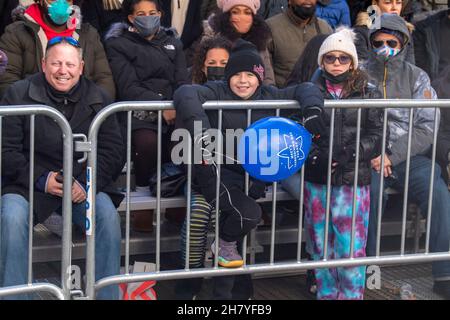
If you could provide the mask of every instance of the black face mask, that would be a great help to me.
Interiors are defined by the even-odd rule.
[[[223,81],[225,78],[224,71],[225,73],[225,68],[223,67],[207,67],[207,80],[210,81]]]
[[[292,7],[294,14],[298,17],[303,20],[306,20],[312,17],[314,14],[316,10],[316,6],[315,5],[310,7],[295,5],[292,6]]]
[[[347,81],[351,74],[351,71],[349,70],[337,76],[334,76],[326,71],[327,70],[323,70],[323,77],[329,81],[333,84],[338,84]]]

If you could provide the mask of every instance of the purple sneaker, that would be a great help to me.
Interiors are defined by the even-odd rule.
[[[219,238],[219,247],[218,264],[223,267],[228,268],[237,268],[242,266],[244,262],[240,254],[238,253],[236,241],[232,242],[227,242]],[[215,242],[212,242],[211,249],[214,255],[215,253]]]

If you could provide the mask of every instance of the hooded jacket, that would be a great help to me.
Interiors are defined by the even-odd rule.
[[[27,78],[29,76],[42,71],[41,63],[44,55],[47,39],[41,27],[29,16],[23,15],[19,17],[20,21],[17,21],[9,25],[0,39],[0,48],[8,55],[9,61],[5,74],[0,79],[0,97],[4,94],[7,88],[16,81]],[[77,28],[71,36],[78,40],[83,49],[84,65],[83,75],[107,91],[113,100],[115,97],[115,87],[111,71],[106,56],[105,52],[96,29],[86,23],[82,23],[79,30]]]
[[[189,82],[184,54],[182,49],[182,45],[171,29],[162,28],[151,41],[142,38],[138,33],[130,31],[130,26],[125,23],[117,23],[112,26],[105,38],[105,47],[117,87],[118,99],[122,101],[145,101],[172,100],[173,92],[180,86]],[[153,122],[138,121],[133,120],[133,128],[156,128]]]
[[[362,186],[370,184],[371,178],[371,160],[381,154],[382,134],[382,120],[383,110],[379,109],[361,109],[361,132],[359,150],[358,185]],[[338,155],[348,148],[353,151],[356,149],[357,119],[357,109],[342,108],[335,111],[333,155],[333,159],[336,159]],[[328,163],[329,147],[329,136],[318,139],[313,145],[310,152],[308,158],[305,171],[305,180],[311,182],[321,184],[327,184],[327,175],[323,173],[326,168],[322,165]],[[355,160],[353,156],[348,162],[339,164],[331,175],[331,182],[333,186],[349,185],[353,185],[355,173]],[[374,85],[368,83],[364,88],[346,94],[342,99],[379,99],[381,94]],[[327,91],[325,79],[322,70],[319,69],[314,75],[312,80],[321,90],[326,100],[330,100],[334,99],[331,94]],[[327,127],[327,132],[330,132],[331,121],[331,109],[324,107],[324,114],[323,118]]]
[[[217,111],[205,111],[201,105],[207,101],[216,101],[243,100],[234,94],[225,82],[217,81],[213,82],[208,82],[204,85],[188,85],[180,87],[174,94],[174,104],[177,114],[177,127],[186,128],[194,138],[197,132],[194,129],[194,121],[201,121],[203,132],[210,128],[218,128]],[[284,89],[278,89],[273,86],[260,85],[254,94],[249,100],[296,100],[298,101],[302,111],[310,107],[323,107],[323,97],[317,87],[311,83],[305,83]],[[211,165],[193,165],[193,176],[201,192],[210,203],[215,197],[216,175]],[[243,129],[247,128],[247,110],[224,110],[223,115],[222,130],[224,138],[223,145],[225,151],[227,143],[225,133],[227,129]],[[243,183],[244,173],[243,167],[238,163],[230,164],[226,158],[223,162],[228,164],[223,165],[222,177],[222,182],[228,187],[237,184],[235,177],[237,176],[240,183]],[[252,123],[264,117],[270,116],[274,116],[274,110],[254,110],[252,113]],[[284,110],[281,115],[286,115],[293,112],[291,110]],[[223,172],[230,172],[235,174],[226,174]],[[234,155],[237,154],[235,149]]]
[[[71,93],[63,102],[57,102],[48,95],[48,85],[42,73],[38,73],[26,79],[14,83],[7,91],[1,102],[2,105],[23,105],[42,104],[55,108],[64,115],[69,107],[72,111],[68,120],[73,133],[79,133],[88,135],[89,127],[95,116],[106,106],[112,102],[107,93],[92,82],[82,77],[75,92]],[[19,194],[28,200],[29,178],[30,122],[27,116],[9,116],[3,120],[4,132],[2,139],[2,169],[3,183],[2,194],[12,193]],[[124,164],[124,158],[120,156],[125,151],[115,114],[106,120],[100,129],[98,137],[98,161],[97,192],[105,192],[110,196],[114,204],[118,206],[123,198],[113,185],[113,175],[121,170]],[[63,166],[63,143],[61,130],[54,120],[48,117],[37,115],[35,121],[35,146],[34,181],[37,182],[42,175],[49,171],[59,171]],[[42,222],[54,211],[62,206],[62,201],[59,197],[35,190],[34,194],[35,210],[38,222]],[[77,162],[84,154],[74,152],[73,161],[73,177],[81,183],[86,184],[86,170],[85,165]]]
[[[385,61],[383,57],[376,55],[372,50],[365,67],[373,83],[378,87],[385,99],[437,99],[436,94],[430,83],[428,75],[421,69],[406,61],[404,47],[397,55]],[[390,108],[388,111],[388,116],[390,135],[388,142],[388,147],[392,153],[388,156],[394,166],[406,160],[408,137],[408,129],[409,109],[401,108]],[[414,110],[411,156],[427,154],[432,144],[434,127],[435,110],[427,108],[419,108]],[[381,15],[381,27],[401,32],[408,40],[410,36],[408,29],[404,21],[401,17],[392,14],[386,15]],[[370,29],[369,35],[377,31],[377,29]]]
[[[359,61],[362,62],[366,61],[369,57],[371,49],[369,34],[372,24],[371,20],[367,12],[359,12],[353,29],[357,35],[357,38],[355,42],[355,45],[357,49],[358,57]],[[411,35],[414,30],[414,25],[405,21],[408,28],[409,39],[406,50],[406,55],[405,59],[409,62],[414,65],[416,64],[414,43],[413,39]]]

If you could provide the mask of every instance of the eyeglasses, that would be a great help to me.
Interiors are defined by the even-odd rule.
[[[50,47],[60,43],[65,42],[77,48],[81,48],[80,43],[75,39],[71,37],[65,36],[58,36],[53,38],[48,42],[47,47],[47,49],[50,48]]]
[[[386,43],[389,47],[394,49],[395,48],[398,46],[399,42],[396,40],[390,39],[392,40],[374,40],[373,39],[372,44],[374,48],[379,48],[385,44]]]
[[[325,55],[323,59],[323,61],[327,64],[334,64],[336,60],[339,60],[339,62],[341,65],[345,65],[350,63],[352,59],[349,55],[346,55],[336,56],[329,54],[331,55]]]

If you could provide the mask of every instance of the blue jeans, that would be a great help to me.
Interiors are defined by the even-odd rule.
[[[28,254],[29,202],[19,194],[6,194],[2,196],[1,225],[1,253],[0,276],[0,287],[12,286],[26,284],[28,280]],[[120,253],[121,241],[120,218],[115,207],[107,194],[99,193],[96,197],[96,226],[95,261],[96,267],[95,276],[96,280],[109,276],[120,274]],[[84,229],[85,225],[85,203],[72,205],[72,221]],[[97,299],[119,299],[118,285],[106,287],[98,292]],[[28,299],[29,295],[18,295],[6,297],[10,299]]]
[[[430,241],[430,252],[448,252],[450,241],[450,194],[446,185],[441,177],[441,168],[436,164],[434,175],[433,198],[431,218]],[[411,158],[409,182],[409,198],[419,206],[422,215],[426,216],[428,209],[429,186],[431,173],[431,160],[424,156],[415,156]],[[371,207],[369,221],[368,240],[366,250],[368,256],[374,256],[376,253],[376,242],[379,193],[380,179],[380,175],[373,170],[372,172],[371,193]],[[393,167],[393,176],[386,178],[384,185],[385,189],[389,187],[402,191],[404,187],[404,182],[406,171],[406,161]],[[432,267],[433,275],[435,279],[446,278],[450,277],[450,261],[443,261],[433,262]],[[383,212],[387,199],[387,195],[383,194]]]

